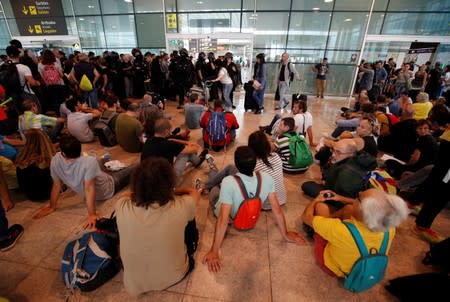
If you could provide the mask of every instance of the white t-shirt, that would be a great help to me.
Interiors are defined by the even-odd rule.
[[[81,143],[85,143],[93,141],[94,135],[92,131],[89,126],[89,121],[92,120],[93,116],[91,113],[76,112],[72,112],[67,118],[67,126],[69,133],[79,140]]]
[[[305,133],[306,134],[308,128],[312,126],[313,122],[313,118],[311,114],[312,113],[306,112],[304,113],[300,113],[295,115],[294,117],[296,129],[294,130],[298,133],[301,134]]]
[[[115,187],[113,177],[102,171],[100,168],[96,158],[89,156],[82,156],[75,159],[71,162],[67,162],[62,155],[60,151],[51,159],[50,171],[53,180],[60,180],[81,196],[85,196],[85,189],[84,185],[86,180],[87,181],[95,178],[95,200],[107,200],[113,196]]]
[[[229,75],[227,70],[225,69],[227,68],[222,67],[219,72],[218,77],[222,77],[220,81],[223,84],[233,84],[232,80]]]
[[[24,91],[31,94],[34,94],[34,92],[31,88],[29,84],[27,86],[26,83],[26,77],[31,76],[32,76],[32,73],[29,67],[25,65],[21,64],[16,64],[17,69],[19,74],[20,82],[21,86],[24,87]]]

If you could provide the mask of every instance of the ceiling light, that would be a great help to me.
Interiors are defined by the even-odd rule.
[[[88,8],[93,9],[95,7],[93,5],[89,5]]]
[[[131,3],[132,3],[132,0],[124,0],[124,2]]]
[[[348,18],[344,20],[344,22],[348,22],[353,20],[350,18]]]
[[[200,5],[203,4],[203,1],[197,1],[196,3]]]
[[[325,3],[329,3],[333,1],[334,0],[324,0]]]
[[[317,11],[321,9],[317,7],[313,7],[315,8],[312,8],[312,10]]]
[[[80,21],[84,21],[86,19],[82,18],[79,18]]]

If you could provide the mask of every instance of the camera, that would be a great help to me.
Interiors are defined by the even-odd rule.
[[[330,198],[334,197],[334,194],[330,192],[327,192],[323,194],[323,197],[326,198]]]

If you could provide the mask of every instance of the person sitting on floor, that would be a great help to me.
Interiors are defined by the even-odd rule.
[[[30,99],[25,99],[22,104],[22,107],[24,111],[23,115],[19,116],[18,125],[18,129],[21,136],[24,141],[25,139],[25,131],[29,129],[39,129],[45,131],[53,141],[57,136],[61,130],[65,120],[62,118],[51,117],[46,115],[40,114],[38,107],[34,101]]]
[[[53,185],[50,198],[50,203],[35,214],[33,218],[41,218],[55,211],[56,211],[58,199],[61,191],[62,185],[65,184],[78,194],[85,198],[88,214],[88,218],[82,227],[87,228],[93,228],[98,218],[96,211],[96,200],[107,200],[126,186],[129,182],[130,176],[138,164],[133,164],[121,170],[115,172],[103,171],[102,170],[96,158],[91,156],[81,156],[81,143],[73,136],[69,135],[62,138],[60,142],[60,151],[53,157],[50,166],[50,170],[53,181]]]
[[[286,117],[281,120],[279,128],[280,132],[279,137],[275,140],[274,145],[275,151],[280,157],[282,161],[283,165],[283,171],[289,173],[296,173],[304,171],[308,169],[308,166],[304,167],[296,167],[288,163],[291,155],[289,139],[288,134],[293,136],[298,135],[295,131],[295,122],[294,118],[290,117]]]
[[[364,151],[362,151],[364,143],[360,137],[353,139],[342,139],[334,143],[332,149],[332,153],[330,163],[324,167],[322,172],[324,183],[319,183],[312,181],[307,181],[302,184],[301,188],[305,194],[314,198],[318,195],[320,191],[327,189],[332,190],[343,196],[355,198],[361,190],[365,188],[364,176],[370,171],[377,167],[376,158]]]
[[[185,104],[184,108],[185,122],[185,126],[190,129],[195,129],[200,128],[200,120],[206,108],[202,105],[195,102],[198,100],[198,94],[196,93],[192,93],[189,97],[187,102]]]
[[[292,108],[292,116],[295,121],[295,131],[305,137],[308,136],[310,146],[315,146],[313,139],[313,118],[310,112],[307,111],[306,95],[300,95],[300,98],[304,98],[302,99],[293,101]],[[260,126],[259,129],[272,136],[273,140],[276,140],[281,133],[279,129],[279,125],[282,118],[281,114],[277,113],[273,118],[270,125],[264,126]]]
[[[155,121],[153,131],[154,131],[154,135],[146,140],[141,155],[141,161],[142,161],[150,157],[163,157],[167,159],[169,163],[173,165],[175,170],[175,173],[178,183],[181,181],[181,177],[185,170],[188,161],[192,163],[196,168],[200,166],[205,159],[208,152],[205,148],[197,157],[197,154],[201,148],[198,144],[192,142],[175,139],[167,139],[171,134],[171,122],[165,118],[160,118]]]
[[[219,256],[219,252],[229,223],[230,217],[235,217],[243,200],[242,194],[239,186],[233,176],[228,176],[223,179],[220,191],[220,195],[218,201],[214,206],[214,213],[217,219],[214,238],[211,248],[203,258],[203,263],[208,265],[209,271],[218,272],[222,269],[222,264]],[[275,192],[274,181],[268,174],[261,172],[261,191],[259,196],[261,200],[269,200],[273,213],[282,236],[286,241],[301,244],[305,243],[304,239],[295,232],[287,231],[285,218],[280,206]],[[256,156],[254,152],[251,148],[244,146],[239,146],[234,153],[234,161],[239,173],[236,174],[242,181],[249,196],[255,196],[258,179],[254,171],[256,164]]]
[[[359,197],[355,199],[342,196],[328,190],[321,191],[314,201],[307,206],[301,218],[305,224],[313,228],[314,232],[314,250],[318,266],[331,276],[344,277],[348,275],[354,264],[361,256],[352,235],[342,221],[346,220],[355,225],[368,249],[380,247],[384,236],[384,232],[389,231],[389,238],[386,253],[387,255],[396,232],[395,228],[408,217],[409,212],[405,203],[400,197],[388,194],[378,189],[369,189],[359,193]],[[331,200],[336,203],[341,203],[343,207],[338,211],[333,213],[326,201]],[[324,197],[327,192],[332,197]]]
[[[431,123],[427,120],[419,120],[416,125],[417,139],[416,147],[411,156],[409,161],[405,164],[399,162],[394,160],[388,160],[385,162],[386,168],[390,175],[396,179],[400,179],[403,173],[408,171],[411,172],[415,172],[423,168],[428,165],[433,165],[437,156],[439,148],[435,138],[431,134]]]
[[[139,104],[132,103],[128,105],[125,113],[119,114],[116,120],[115,129],[116,138],[118,143],[124,151],[132,153],[136,153],[142,151],[143,139],[143,132],[144,128],[137,118],[139,108]]]
[[[361,138],[364,142],[364,146],[362,150],[366,152],[375,157],[377,157],[378,151],[376,138],[378,137],[379,129],[376,119],[372,116],[367,116],[361,118],[358,126],[355,131],[345,131],[340,134],[339,139],[352,138]],[[324,146],[319,149],[314,156],[316,160],[319,160],[321,167],[325,166],[328,163],[332,153],[331,149],[335,141],[324,138],[321,142]]]
[[[223,107],[223,100],[214,100],[214,112],[206,111],[201,118],[200,125],[203,129],[203,140],[205,149],[211,147],[213,150],[218,151],[231,143],[235,139],[236,131],[239,127],[239,125],[235,116],[232,112],[224,112]],[[219,133],[221,130],[220,123],[223,122],[227,125],[223,131],[226,133]],[[223,136],[219,141],[214,138],[217,136]],[[210,120],[216,116],[217,123]],[[218,131],[218,133],[209,133],[213,131]],[[218,127],[214,127],[215,123]]]
[[[118,201],[115,208],[118,229],[120,236],[120,254],[124,269],[123,281],[127,292],[134,296],[152,290],[163,290],[182,280],[194,267],[194,252],[185,246],[185,232],[196,230],[194,223],[194,230],[188,229],[188,225],[193,223],[195,217],[196,205],[200,200],[200,194],[192,188],[182,189],[174,189],[176,182],[175,174],[172,166],[162,157],[153,157],[142,161],[133,174],[130,186],[131,195]]]
[[[52,186],[52,179],[50,173],[50,163],[56,152],[51,142],[45,133],[37,129],[30,129],[25,132],[26,142],[23,148],[18,155],[16,161],[15,161],[17,178],[20,189],[24,192],[28,199],[35,201],[49,200]]]
[[[100,110],[94,109],[89,109],[85,103],[81,103],[78,98],[73,98],[66,101],[66,107],[72,112],[67,117],[67,128],[70,134],[82,143],[88,143],[94,141],[94,134],[91,128],[92,125],[91,122],[94,118],[98,118],[101,114]]]

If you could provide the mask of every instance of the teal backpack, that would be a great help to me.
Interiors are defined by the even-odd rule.
[[[288,164],[294,168],[306,168],[312,164],[313,160],[312,154],[310,150],[308,145],[303,137],[296,133],[294,134],[286,133],[283,135],[290,139],[289,140],[290,158],[289,156]]]
[[[361,256],[354,264],[350,272],[346,277],[344,283],[344,288],[356,293],[364,291],[372,287],[382,280],[384,279],[385,274],[388,262],[388,258],[386,254],[389,238],[389,231],[384,232],[384,237],[380,249],[372,248],[368,251],[364,242],[357,228],[351,223],[345,220],[344,223],[352,235],[354,240],[358,247]]]

